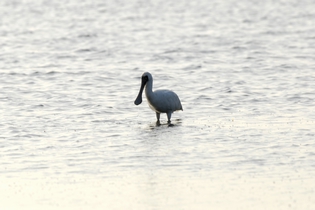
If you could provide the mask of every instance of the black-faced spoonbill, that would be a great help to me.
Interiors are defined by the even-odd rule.
[[[156,112],[156,116],[157,120],[156,124],[160,126],[160,113],[167,113],[168,123],[169,125],[171,122],[171,116],[173,112],[179,110],[183,110],[181,103],[177,94],[172,91],[168,90],[160,90],[152,91],[153,82],[153,78],[151,74],[149,72],[145,72],[142,76],[141,84],[140,88],[139,93],[135,101],[134,100],[135,105],[138,105],[142,103],[142,93],[145,86],[145,92],[148,103],[151,109]]]

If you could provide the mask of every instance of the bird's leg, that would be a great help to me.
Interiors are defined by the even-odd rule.
[[[171,119],[170,121],[172,113],[173,112],[167,112],[168,124],[171,124]]]
[[[160,113],[156,112],[156,116],[157,120],[156,125],[160,125]]]

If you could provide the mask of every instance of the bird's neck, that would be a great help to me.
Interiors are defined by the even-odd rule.
[[[148,81],[145,88],[145,92],[147,96],[152,94],[153,90],[152,89],[153,85],[153,81]]]

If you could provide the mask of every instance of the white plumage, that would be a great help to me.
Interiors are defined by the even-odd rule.
[[[171,116],[173,112],[179,110],[183,110],[181,103],[177,94],[172,91],[168,90],[160,90],[152,91],[153,82],[153,78],[151,74],[149,72],[145,72],[142,76],[142,80],[140,88],[139,93],[135,101],[135,105],[138,105],[142,103],[142,93],[145,86],[145,92],[149,105],[152,110],[156,112],[157,122],[157,124],[160,124],[160,113],[166,113],[167,115],[169,125],[171,121]]]

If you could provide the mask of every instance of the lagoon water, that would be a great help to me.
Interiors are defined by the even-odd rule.
[[[196,0],[149,1],[135,0],[128,1],[76,0],[61,1],[31,0],[17,1],[5,0],[0,2],[0,117],[0,209],[135,209],[139,210],[174,209],[315,209],[315,18],[313,1],[301,0],[276,1]],[[150,71],[154,78],[154,89],[171,89],[179,95],[185,111],[174,113],[172,117],[173,127],[168,127],[166,115],[161,115],[162,126],[155,126],[155,114],[148,106],[145,99],[139,107],[133,104],[140,86],[140,77],[144,71]]]

